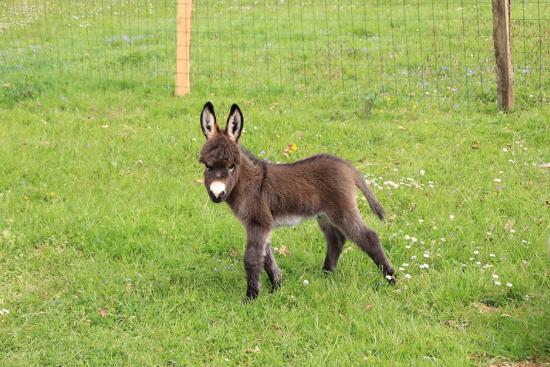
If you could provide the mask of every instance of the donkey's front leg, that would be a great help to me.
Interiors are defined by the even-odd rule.
[[[281,271],[278,266],[273,254],[273,250],[270,243],[267,243],[266,248],[266,255],[264,261],[264,268],[267,273],[272,286],[271,291],[275,291],[280,285],[282,280],[282,276]]]
[[[263,227],[255,225],[247,227],[247,242],[244,257],[244,265],[247,276],[247,286],[246,295],[244,302],[254,299],[258,296],[260,289],[260,274],[264,267],[264,261],[266,254],[266,248],[270,233],[269,227]]]

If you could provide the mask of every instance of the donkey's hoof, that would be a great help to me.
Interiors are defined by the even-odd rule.
[[[247,290],[245,297],[243,299],[242,303],[245,304],[249,303],[258,297],[259,292],[254,290]]]
[[[272,284],[270,292],[273,293],[278,290],[281,286],[282,284],[282,280],[277,280],[279,281],[275,282]]]

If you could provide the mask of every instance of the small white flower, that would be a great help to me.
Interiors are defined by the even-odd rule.
[[[513,285],[511,284],[513,283],[507,282],[506,285],[508,288],[512,288]]]
[[[501,284],[501,282],[497,280],[496,279],[494,283],[496,286],[500,286]]]
[[[405,241],[406,239],[407,241],[411,239],[412,238],[408,235],[405,235],[404,239],[405,237]]]
[[[494,181],[495,182],[499,183],[503,181],[499,178],[495,178]]]
[[[479,261],[476,262],[477,265],[481,265],[481,262]]]
[[[488,255],[493,258],[497,257],[496,256],[495,254],[491,253]]]
[[[417,238],[415,237],[411,237],[411,242],[415,243],[418,242]]]
[[[405,268],[403,267],[399,267],[400,272],[401,271],[405,271]]]
[[[523,245],[524,244],[528,244],[528,241],[526,240],[522,240]]]
[[[387,280],[391,280],[394,278],[390,275],[387,275],[385,276]]]
[[[462,263],[464,264],[461,264],[462,269],[463,268],[466,267],[466,264]]]
[[[442,242],[446,242],[446,239],[444,238],[440,238],[441,243]]]
[[[403,267],[407,267],[410,265],[407,263],[403,263],[402,265]]]
[[[497,274],[493,274],[492,276],[494,279],[498,279],[499,277]]]
[[[508,152],[508,149],[507,148],[503,148],[502,151],[504,152]]]
[[[476,255],[480,254],[479,253],[479,251],[478,250],[474,250],[473,254],[474,253]]]
[[[425,170],[421,169],[419,172],[422,177],[425,173]]]
[[[411,279],[413,277],[411,275],[407,273],[406,275],[405,273],[404,277],[407,279]]]
[[[469,261],[473,261],[474,259],[475,258],[471,257],[470,256]]]
[[[454,221],[455,217],[453,214],[450,214],[449,217],[450,220],[453,221]]]
[[[412,261],[413,260],[416,260],[417,256],[415,255],[411,256]]]
[[[0,315],[5,315],[9,314],[10,311],[4,308],[1,308],[0,311]]]
[[[410,249],[412,247],[410,245],[406,245],[405,247],[406,249]]]
[[[420,267],[420,269],[428,269],[429,267],[429,265],[427,264],[421,264]]]
[[[430,258],[430,254],[428,253],[424,253],[423,257],[424,255],[424,258]]]
[[[516,233],[516,230],[514,229],[510,229],[510,233],[513,233],[511,234]]]
[[[488,236],[492,236],[492,232],[486,232],[487,237]]]
[[[421,225],[424,221],[423,219],[419,219],[418,221]]]
[[[306,278],[305,280],[304,278],[303,283],[304,286],[308,286],[309,284],[309,282]]]

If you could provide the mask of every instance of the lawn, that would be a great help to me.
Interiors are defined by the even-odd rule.
[[[4,51],[0,87],[0,366],[261,366],[486,366],[506,361],[531,361],[541,365],[550,364],[550,262],[547,243],[550,236],[550,170],[541,166],[550,160],[550,106],[528,96],[547,96],[548,84],[537,89],[537,79],[525,81],[515,113],[499,114],[491,94],[495,88],[488,84],[473,92],[425,97],[396,93],[408,90],[408,78],[387,84],[383,78],[357,83],[360,93],[335,93],[320,84],[318,93],[303,89],[299,69],[277,70],[283,82],[295,78],[293,93],[281,85],[239,86],[253,65],[249,62],[233,83],[220,81],[230,60],[199,65],[216,76],[210,85],[205,74],[193,69],[197,86],[188,97],[172,97],[173,66],[170,59],[173,37],[164,31],[128,43],[101,12],[86,24],[104,24],[101,28],[74,26],[80,30],[71,35],[46,25],[62,24],[63,15],[48,11],[44,21],[31,18],[34,1],[14,1],[31,7],[20,17],[31,21],[9,26],[0,36],[0,49]],[[274,232],[273,244],[285,281],[277,293],[269,294],[267,276],[263,276],[264,289],[257,300],[243,306],[245,283],[242,259],[245,232],[225,204],[212,204],[203,186],[198,154],[204,140],[198,118],[206,99],[214,101],[220,122],[224,120],[232,102],[237,102],[243,111],[246,127],[240,142],[261,158],[285,163],[325,151],[350,160],[368,179],[388,218],[379,222],[359,195],[360,210],[368,225],[376,230],[392,263],[399,269],[397,285],[389,287],[372,262],[354,245],[348,242],[335,274],[321,272],[326,243],[314,220]],[[14,57],[13,39],[23,33],[45,47],[19,49]],[[73,43],[79,32],[88,32],[91,44]],[[237,53],[237,59],[254,56],[247,48]],[[59,44],[70,51],[57,58]],[[260,80],[270,73],[262,68],[257,71]],[[86,47],[83,56],[69,52]],[[198,59],[210,57],[196,49]]]

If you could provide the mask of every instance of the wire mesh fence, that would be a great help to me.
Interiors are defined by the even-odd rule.
[[[106,88],[117,86],[124,88],[135,85],[172,90],[175,68],[175,0],[148,1],[100,0],[95,1],[75,0],[8,0],[0,2],[0,78],[8,85],[41,89],[41,85],[61,84],[85,86],[91,84]]]
[[[456,108],[478,103],[493,103],[496,99],[491,2],[486,0],[362,0],[292,0],[253,1],[247,0],[194,0],[193,5],[191,64],[192,92],[206,95],[231,94],[236,98],[260,94],[359,98],[371,103],[382,99]],[[92,2],[80,0],[9,0],[0,3],[0,78],[4,85],[14,85],[32,77],[48,83],[73,82],[81,79],[99,86],[126,86],[139,85],[173,91],[175,69],[176,0],[101,0]],[[536,105],[548,102],[549,72],[550,0],[513,1],[511,8],[512,47],[518,105]]]

